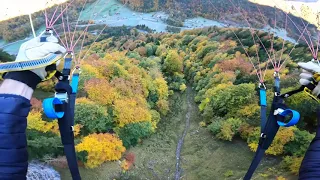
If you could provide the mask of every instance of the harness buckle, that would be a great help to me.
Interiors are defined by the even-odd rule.
[[[66,102],[67,104],[68,100],[68,93],[66,92],[64,93],[55,93],[55,97],[61,100],[62,101]]]
[[[281,79],[280,78],[280,75],[278,71],[275,71],[274,73],[274,77],[277,78]]]
[[[259,83],[258,87],[261,88],[265,89],[266,90],[267,89],[264,83],[263,82],[259,82]]]
[[[81,70],[80,66],[76,66],[73,70],[71,74],[77,73],[75,74],[81,74],[82,71]]]
[[[282,113],[283,111],[284,113],[284,110],[280,108],[279,108],[274,111],[274,115],[278,115]]]
[[[261,133],[260,136],[258,144],[260,145],[263,144],[264,141],[267,137],[267,135],[263,133]]]

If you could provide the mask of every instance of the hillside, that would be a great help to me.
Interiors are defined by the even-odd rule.
[[[299,87],[299,75],[298,62],[306,62],[313,58],[308,47],[303,43],[294,44],[260,28],[276,23],[274,17],[276,13],[279,28],[284,27],[285,15],[282,10],[266,6],[257,5],[245,0],[239,0],[236,4],[248,18],[243,18],[234,6],[222,0],[218,0],[211,4],[209,0],[198,1],[194,0],[157,0],[153,1],[141,0],[121,0],[121,2],[138,11],[164,11],[170,16],[165,20],[170,27],[179,28],[186,18],[200,16],[236,26],[215,26],[182,31],[174,33],[161,32],[157,33],[144,25],[113,27],[88,19],[91,23],[82,47],[75,47],[76,57],[83,57],[80,64],[82,70],[75,110],[75,139],[77,156],[83,179],[201,179],[205,180],[218,179],[241,179],[248,168],[258,145],[260,134],[260,117],[259,96],[257,92],[259,80],[256,74],[262,76],[267,89],[267,104],[271,104],[273,96],[274,71],[271,59],[277,62],[285,61],[279,70],[282,92],[286,92]],[[287,106],[300,112],[301,120],[295,127],[280,128],[279,132],[254,176],[255,179],[297,179],[298,170],[306,150],[314,136],[316,128],[316,111],[317,103],[304,93],[299,93],[285,100]],[[30,160],[39,160],[52,166],[59,171],[63,179],[70,179],[69,173],[61,144],[57,120],[50,121],[44,116],[41,100],[52,95],[56,80],[53,79],[40,84],[31,102],[32,108],[28,118],[27,135]],[[8,42],[25,37],[28,33],[26,15],[0,23],[0,36]],[[70,20],[76,20],[81,11],[80,3],[72,6],[69,12]],[[287,29],[291,36],[297,38],[297,31],[289,23]],[[11,56],[0,51],[1,61],[13,60]],[[290,14],[290,16],[301,28],[305,22]],[[43,22],[38,11],[36,20],[38,29]],[[95,12],[90,3],[83,14]],[[75,34],[75,39],[81,35],[82,25]],[[248,28],[247,19],[254,29]],[[129,16],[137,16],[130,10]],[[61,33],[60,39],[68,38]],[[262,16],[266,19],[266,23],[262,22]],[[219,12],[213,11],[213,5]],[[63,27],[56,27],[61,32]],[[109,9],[117,11],[118,7]],[[55,9],[49,9],[51,14]]]
[[[85,177],[91,176],[132,179],[143,176],[149,177],[156,176],[162,177],[166,175],[163,165],[174,174],[180,173],[181,177],[206,179],[227,177],[238,178],[242,177],[253,155],[250,151],[254,151],[259,138],[259,113],[258,98],[256,93],[257,77],[234,33],[241,39],[250,56],[255,57],[255,46],[247,29],[223,28],[212,27],[196,30],[185,31],[178,34],[158,33],[139,33],[135,28],[109,37],[105,36],[91,46],[88,57],[81,63],[83,71],[80,86],[80,92],[76,110],[77,149],[79,161],[87,168],[81,170]],[[303,115],[297,127],[289,128],[281,128],[279,134],[267,153],[271,155],[255,176],[259,179],[281,177],[291,177],[296,174],[305,151],[313,136],[316,116],[315,112],[316,104],[306,95],[302,93],[289,99],[286,103],[289,107],[297,110]],[[45,160],[59,167],[64,167],[62,158],[56,158],[63,154],[58,142],[56,122],[46,122],[42,117],[39,101],[33,100],[33,112],[29,116],[29,145],[31,157]],[[289,59],[281,72],[281,78],[283,91],[296,88],[298,74],[296,62],[312,59],[306,46],[300,45],[287,57],[293,45],[286,42],[283,57]],[[271,101],[273,72],[270,68],[266,73],[266,84],[268,89],[268,102]],[[267,33],[256,32],[269,50],[270,45]],[[52,82],[46,82],[38,87],[45,91],[52,91]],[[178,168],[169,163],[176,160],[176,147],[180,147],[178,158],[181,164]],[[261,48],[258,55],[264,68],[267,55]],[[282,39],[275,38],[275,51],[281,52]],[[226,155],[222,152],[232,153],[232,164],[224,163]],[[213,170],[209,162],[220,162],[223,167]],[[232,147],[240,147],[242,151],[228,152]],[[247,157],[245,166],[241,157]],[[187,98],[179,95],[188,92]],[[198,158],[193,158],[190,154],[197,154]],[[67,172],[60,170],[67,178]],[[183,134],[186,139],[179,141]],[[120,164],[109,162],[117,160]],[[203,156],[213,152],[212,156]],[[104,156],[104,152],[112,154]],[[291,173],[284,173],[288,169]],[[180,112],[191,112],[186,114]]]
[[[184,0],[158,0],[154,1],[140,0],[131,1],[125,0],[118,0],[125,4],[126,4],[135,10],[144,12],[161,10],[169,13],[170,15],[167,21],[169,25],[178,26],[183,26],[184,19],[192,17],[199,16],[225,23],[232,26],[236,26],[238,25],[246,27],[250,26],[254,28],[262,28],[267,26],[279,28],[286,28],[290,36],[298,39],[300,32],[304,28],[304,24],[308,23],[302,19],[308,19],[312,18],[312,23],[317,24],[315,21],[317,16],[311,13],[306,5],[302,10],[298,9],[293,11],[292,8],[288,15],[292,21],[288,21],[286,25],[286,13],[291,6],[285,2],[278,2],[277,4],[273,4],[268,1],[254,1],[242,0],[238,1],[220,0],[205,0],[201,1],[193,0],[188,1]],[[316,34],[316,27],[313,25],[309,25],[308,27],[312,34]],[[295,26],[292,22],[296,24]]]

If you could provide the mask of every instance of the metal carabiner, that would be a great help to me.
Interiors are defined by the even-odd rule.
[[[82,71],[81,70],[80,66],[76,66],[73,70],[71,74],[77,73],[75,74],[81,74]]]
[[[259,83],[258,87],[262,89],[266,89],[265,90],[267,89],[264,83],[263,82],[259,82]],[[263,88],[260,87],[263,86]]]
[[[67,51],[67,52],[64,56],[63,58],[65,58],[63,59],[67,58],[68,54],[69,56],[69,58],[74,59],[74,53],[71,51]]]
[[[280,78],[280,76],[279,71],[275,71],[274,73],[274,77],[277,78],[281,79]]]

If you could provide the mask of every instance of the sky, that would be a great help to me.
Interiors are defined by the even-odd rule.
[[[34,12],[38,11],[45,8],[45,7],[49,7],[53,5],[54,4],[64,2],[68,0],[0,0],[0,20],[4,20],[7,19],[20,15],[28,14]]]

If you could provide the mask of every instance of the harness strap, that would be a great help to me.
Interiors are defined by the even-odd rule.
[[[246,174],[244,178],[244,180],[250,180],[255,171],[263,157],[265,151],[268,149],[272,142],[279,128],[279,126],[277,122],[277,120],[282,120],[277,118],[284,118],[281,116],[274,115],[274,110],[280,108],[285,108],[281,101],[279,103],[279,97],[278,99],[275,95],[272,105],[268,119],[264,129],[263,129],[259,140],[259,144],[254,158],[251,164],[249,169]]]
[[[54,98],[50,98],[45,100],[43,104],[44,111],[49,118],[57,118],[58,120],[59,129],[62,143],[64,147],[64,152],[66,156],[68,164],[73,180],[82,180],[79,172],[76,154],[74,140],[74,128],[73,130],[74,122],[74,114],[76,95],[78,87],[79,79],[79,73],[72,73],[72,81],[70,86],[70,70],[71,66],[72,58],[65,58],[64,68],[62,73],[57,71],[56,76],[59,80],[55,87],[56,93]]]
[[[261,125],[261,133],[264,129],[267,121],[267,102],[266,93],[266,89],[262,88],[261,87],[259,92],[260,96],[260,109]]]
[[[263,157],[266,150],[263,149],[258,147],[258,148],[255,155],[253,160],[244,178],[244,180],[250,180],[255,171]]]
[[[274,92],[275,92],[269,115],[267,121],[266,120],[267,115],[266,114],[267,103],[266,102],[266,90],[261,88],[260,89],[260,95],[261,117],[261,133],[257,150],[252,162],[243,180],[250,180],[262,159],[265,152],[270,146],[272,143],[281,125],[282,126],[287,127],[295,125],[299,121],[300,115],[299,113],[293,110],[287,108],[283,101],[284,97],[280,96],[280,80],[279,76],[275,76]],[[292,118],[288,123],[284,123],[286,115],[287,116],[292,114]]]
[[[73,180],[81,180],[81,179],[78,167],[75,149],[73,128],[74,124],[74,116],[75,102],[79,77],[79,74],[73,74],[72,85],[71,87],[69,83],[70,79],[70,70],[71,66],[72,58],[65,58],[64,68],[62,74],[63,76],[59,78],[59,82],[56,86],[56,91],[59,95],[60,93],[64,94],[67,93],[67,98],[63,105],[63,110],[65,113],[64,117],[58,119],[58,121],[61,137],[62,143],[64,147],[64,151],[67,158],[68,164]]]
[[[46,99],[43,104],[44,111],[49,118],[57,118],[58,120],[59,129],[62,143],[64,147],[64,152],[66,156],[68,164],[73,180],[81,180],[81,178],[78,167],[75,149],[73,128],[74,124],[74,114],[76,94],[77,92],[79,80],[79,73],[73,73],[72,81],[70,86],[70,77],[72,62],[72,54],[68,53],[65,57],[64,68],[62,72],[56,71],[55,75],[59,81],[56,85],[55,88],[56,93],[54,98]],[[52,35],[51,29],[47,29],[44,34],[44,35],[40,37],[40,42],[46,42],[48,37]],[[57,68],[54,66],[49,66],[48,69]],[[67,57],[67,55],[71,55],[71,57]]]

